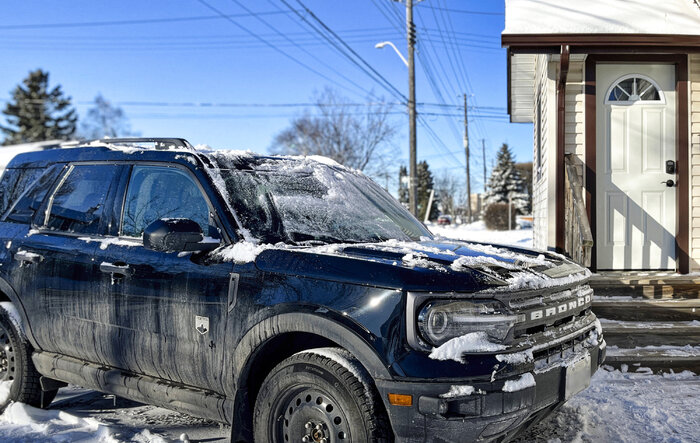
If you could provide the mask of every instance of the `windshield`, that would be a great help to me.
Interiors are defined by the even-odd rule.
[[[336,165],[325,164],[310,159],[283,157],[277,158],[228,155],[221,153],[212,156],[219,167],[216,181],[225,188],[226,195],[240,222],[254,237],[266,243],[288,242],[296,244],[374,242],[396,239],[406,241],[416,241],[423,237],[432,237],[429,231],[392,197],[364,175]]]

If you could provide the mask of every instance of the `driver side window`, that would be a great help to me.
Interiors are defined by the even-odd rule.
[[[209,208],[205,199],[196,183],[185,171],[172,167],[146,166],[134,166],[132,172],[127,192],[122,220],[121,235],[131,237],[142,237],[145,228],[156,220],[166,218],[184,218],[192,220],[199,224],[205,236],[218,237],[217,229],[212,225]]]

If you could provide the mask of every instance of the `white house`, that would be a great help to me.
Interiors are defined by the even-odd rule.
[[[594,270],[669,270],[681,273],[700,270],[700,2],[694,0],[506,0],[506,18],[502,42],[508,53],[508,109],[512,122],[534,123],[533,206],[535,247],[563,251]]]

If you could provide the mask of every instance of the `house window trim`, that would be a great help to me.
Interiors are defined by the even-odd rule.
[[[666,105],[666,100],[665,95],[662,89],[656,81],[650,77],[644,74],[631,73],[622,76],[615,80],[606,92],[604,104],[607,105],[623,105],[646,104]],[[637,100],[610,100],[610,96],[613,90],[622,82],[629,79],[633,79],[634,78],[639,78],[648,81],[656,89],[659,96],[659,100],[642,100],[641,98]]]

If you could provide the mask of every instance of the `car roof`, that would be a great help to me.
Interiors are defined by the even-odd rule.
[[[80,145],[73,147],[64,147],[40,151],[21,153],[14,157],[7,166],[7,168],[43,168],[56,163],[112,161],[117,162],[131,162],[135,161],[146,162],[171,162],[186,165],[199,165],[203,162],[209,164],[211,163],[206,154],[211,151],[196,149],[176,148],[159,150],[140,146],[126,147],[115,145],[97,145],[93,143],[89,145]]]

